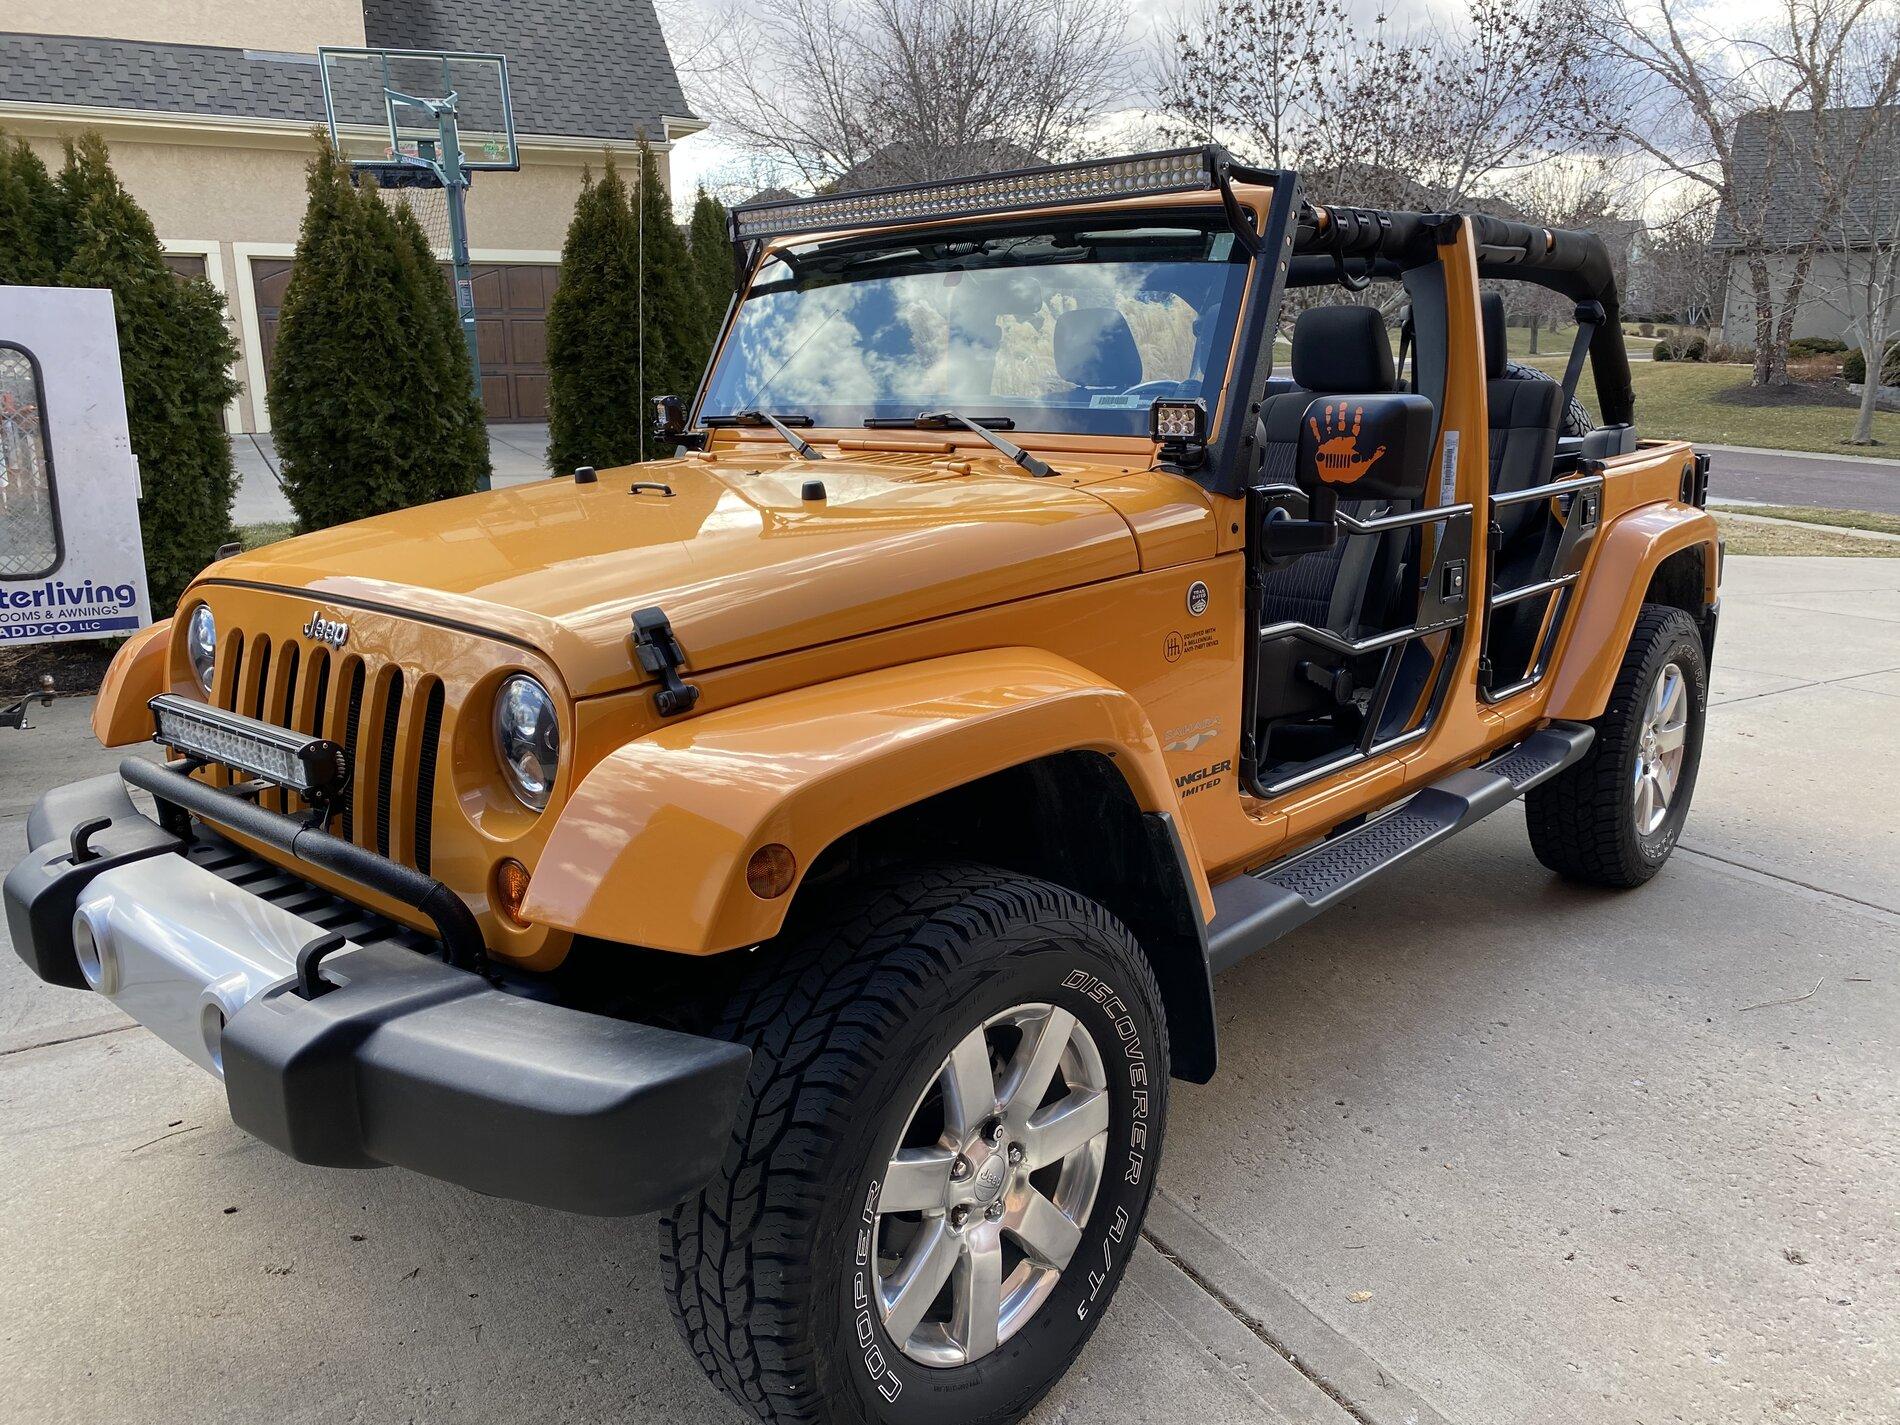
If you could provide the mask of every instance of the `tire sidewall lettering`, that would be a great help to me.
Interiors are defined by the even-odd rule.
[[[1081,1244],[1052,1296],[1009,1342],[973,1365],[938,1369],[912,1361],[888,1335],[878,1308],[876,1251],[881,1177],[871,1179],[859,1201],[846,1288],[850,1343],[868,1405],[890,1407],[901,1398],[920,1421],[936,1419],[928,1407],[944,1399],[935,1386],[966,1405],[970,1387],[982,1388],[1014,1354],[1043,1347],[1061,1316],[1071,1322],[1064,1334],[1086,1333],[1102,1311],[1137,1236],[1160,1141],[1165,1088],[1158,1092],[1153,1076],[1166,1073],[1165,1064],[1156,1067],[1157,1049],[1122,988],[1095,969],[1076,966],[1071,963],[1040,990],[1022,985],[1003,992],[1005,998],[1039,997],[1062,1004],[1083,1019],[1103,1055],[1113,1100],[1109,1154]],[[881,1171],[883,1159],[873,1157],[869,1167]],[[871,1150],[879,1154],[891,1146],[887,1140]]]

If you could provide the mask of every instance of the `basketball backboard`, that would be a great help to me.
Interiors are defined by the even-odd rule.
[[[354,164],[385,164],[398,157],[437,159],[443,105],[452,106],[453,127],[459,138],[463,171],[518,170],[519,160],[505,57],[497,54],[322,47],[319,52],[326,116],[337,151]]]

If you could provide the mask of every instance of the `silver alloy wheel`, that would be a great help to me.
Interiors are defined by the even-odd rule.
[[[1019,1005],[986,1021],[955,1045],[911,1113],[882,1182],[877,1209],[878,1302],[885,1328],[908,1357],[925,1365],[947,1368],[980,1360],[1017,1332],[1049,1298],[1079,1244],[1101,1181],[1111,1110],[1103,1057],[1087,1030],[1066,1009],[1042,1003]]]
[[[1643,836],[1653,835],[1663,824],[1680,781],[1685,749],[1689,706],[1683,672],[1673,661],[1662,668],[1650,692],[1641,721],[1633,781],[1633,793],[1636,829]]]

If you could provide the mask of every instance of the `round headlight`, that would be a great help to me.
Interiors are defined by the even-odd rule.
[[[214,675],[217,634],[214,617],[206,604],[198,604],[189,617],[186,640],[188,656],[194,673],[206,694],[212,691]]]
[[[554,703],[546,689],[531,676],[516,674],[502,682],[495,704],[495,733],[498,756],[514,795],[528,807],[539,812],[547,806],[558,766],[559,754],[559,732]]]

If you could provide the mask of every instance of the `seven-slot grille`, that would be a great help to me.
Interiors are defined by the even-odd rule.
[[[415,675],[387,660],[332,649],[321,644],[239,631],[228,635],[220,656],[217,702],[223,708],[301,732],[328,737],[343,747],[351,762],[351,795],[329,824],[331,832],[426,873],[430,868],[433,805],[444,694],[439,678]],[[279,811],[303,811],[302,799],[287,791],[265,791],[262,805]],[[213,777],[228,785],[231,774],[220,767]]]

